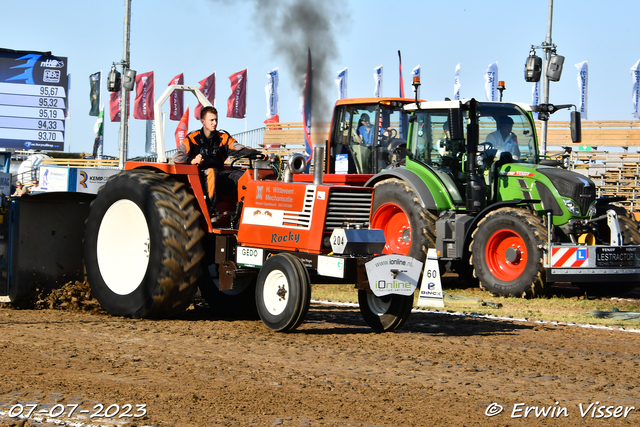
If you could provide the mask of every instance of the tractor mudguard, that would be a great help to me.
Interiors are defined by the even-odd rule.
[[[381,172],[368,180],[365,185],[367,187],[373,187],[375,183],[385,179],[393,177],[402,180],[414,190],[415,194],[418,199],[421,206],[426,209],[433,210],[437,210],[437,206],[431,191],[422,179],[414,173],[404,168],[396,168]]]

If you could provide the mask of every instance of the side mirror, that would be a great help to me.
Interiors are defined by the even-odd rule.
[[[571,138],[573,143],[581,142],[582,138],[581,137],[581,116],[580,112],[576,111],[572,111],[570,114],[570,122]]]

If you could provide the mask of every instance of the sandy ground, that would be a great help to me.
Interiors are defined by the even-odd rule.
[[[55,304],[41,300],[40,307],[64,305],[64,309],[13,309],[0,304],[0,426],[38,425],[163,426],[383,426],[468,425],[640,425],[640,388],[637,381],[640,358],[640,333],[474,318],[424,312],[414,313],[408,324],[396,333],[374,334],[363,322],[357,309],[314,304],[305,322],[297,331],[287,334],[272,333],[258,320],[231,321],[212,318],[204,305],[196,304],[179,319],[156,321],[110,317],[92,305],[79,302],[77,296]]]

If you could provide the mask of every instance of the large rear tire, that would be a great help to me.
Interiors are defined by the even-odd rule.
[[[198,220],[201,213],[195,209],[193,196],[187,193],[184,185],[167,174],[135,170],[122,172],[110,179],[100,191],[92,204],[86,225],[84,252],[86,272],[93,294],[104,309],[113,315],[133,317],[151,317],[156,318],[172,316],[185,310],[196,290],[196,282],[201,273],[200,262],[204,255],[200,242],[204,234]]]
[[[310,305],[311,293],[310,277],[302,262],[296,257],[290,254],[283,253],[272,256],[266,261],[261,269],[257,279],[256,296],[256,304],[260,317],[265,325],[270,329],[277,332],[288,332],[297,328],[305,318]]]
[[[358,290],[358,300],[361,313],[366,323],[374,330],[380,332],[385,332],[392,331],[402,326],[410,317],[413,304],[413,296],[406,296],[390,294],[382,297],[378,297],[371,293],[364,290]]]
[[[481,288],[488,290],[491,294],[503,296],[529,297],[541,294],[545,286],[545,270],[543,266],[543,252],[542,248],[546,242],[546,232],[541,219],[528,211],[520,208],[503,208],[489,213],[479,222],[472,235],[472,240],[470,248],[475,277],[479,280]]]
[[[384,231],[386,242],[383,254],[399,254],[412,257],[424,263],[426,258],[428,248],[435,248],[435,227],[436,217],[430,212],[422,207],[413,189],[403,181],[395,178],[389,178],[374,185],[375,190],[371,228],[380,229]]]

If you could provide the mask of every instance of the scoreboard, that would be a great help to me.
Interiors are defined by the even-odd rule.
[[[55,151],[64,151],[68,88],[67,58],[54,56],[47,53],[4,50],[0,48],[0,148]]]

